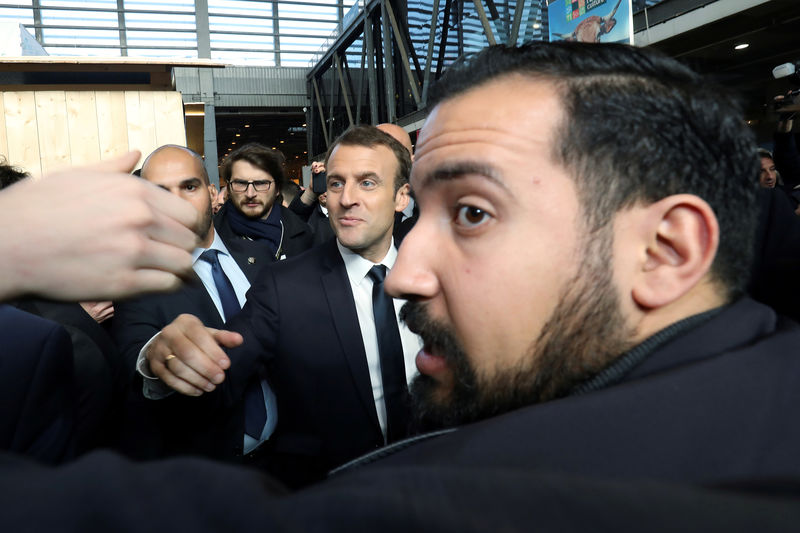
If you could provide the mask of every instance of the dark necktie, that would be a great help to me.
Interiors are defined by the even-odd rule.
[[[393,442],[406,436],[408,428],[408,393],[403,351],[393,300],[384,292],[384,279],[386,275],[386,267],[382,265],[374,265],[368,274],[373,281],[373,311],[378,341],[378,345],[387,421],[387,442]]]
[[[218,250],[208,249],[201,254],[200,259],[210,263],[212,270],[212,275],[221,303],[225,322],[229,321],[241,310],[238,299],[231,282],[224,272],[218,260]],[[248,385],[245,391],[244,399],[245,417],[245,433],[258,440],[265,425],[267,416],[260,380],[256,379]]]

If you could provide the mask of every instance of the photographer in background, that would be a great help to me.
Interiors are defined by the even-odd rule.
[[[777,127],[774,137],[774,151],[773,156],[774,166],[782,179],[785,190],[792,195],[796,204],[800,197],[800,190],[796,190],[800,183],[800,154],[798,154],[796,134],[792,132],[794,119],[800,107],[800,90],[794,90],[784,96],[782,95],[775,98],[775,108],[779,115]]]

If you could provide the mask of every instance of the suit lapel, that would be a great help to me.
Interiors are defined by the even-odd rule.
[[[202,316],[198,316],[206,326],[218,329],[224,327],[224,321],[202,282],[195,272],[192,271],[179,294],[187,301],[181,305],[181,309],[191,310],[195,310],[198,315],[202,312]]]
[[[341,346],[345,358],[351,373],[360,398],[376,427],[379,427],[366,356],[353,296],[345,266],[336,245],[336,241],[332,240],[325,245],[329,252],[325,256],[323,262],[324,267],[321,279],[330,310],[331,315]]]
[[[254,241],[247,241],[247,246],[242,246],[241,243],[230,243],[225,240],[226,247],[245,275],[250,283],[254,283],[261,268],[265,265],[274,261],[266,245],[260,244]]]

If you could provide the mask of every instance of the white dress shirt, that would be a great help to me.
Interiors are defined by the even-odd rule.
[[[375,407],[382,432],[386,438],[386,414],[378,345],[378,341],[373,312],[372,297],[373,280],[367,274],[375,264],[346,248],[337,240],[337,245],[344,262],[354,298],[361,333],[366,354]],[[398,318],[399,331],[403,348],[406,378],[409,384],[418,373],[415,362],[416,355],[422,347],[422,339],[408,329]],[[387,254],[380,263],[391,270],[398,254],[393,242]],[[406,300],[394,299],[395,311],[397,315]]]

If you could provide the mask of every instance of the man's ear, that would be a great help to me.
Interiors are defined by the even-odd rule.
[[[399,188],[395,195],[395,212],[400,212],[408,206],[409,200],[410,185],[406,183]]]
[[[210,194],[210,199],[212,203],[215,202],[218,194],[216,187],[214,184],[209,184],[208,186],[209,196]]]
[[[717,251],[719,240],[719,226],[714,212],[705,201],[694,195],[683,194],[670,196],[646,207],[644,234],[646,240],[644,260],[635,279],[632,294],[633,298],[639,306],[650,309],[661,307],[676,301],[700,283],[710,270]]]

